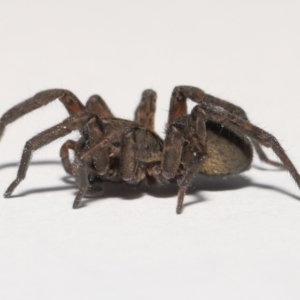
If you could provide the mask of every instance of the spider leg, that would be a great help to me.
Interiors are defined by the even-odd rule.
[[[90,161],[92,162],[98,174],[102,175],[106,174],[109,168],[109,144],[108,139],[109,141],[110,136],[109,134],[105,136],[103,126],[100,118],[92,118],[86,125],[87,128],[89,145],[88,149],[81,153],[81,159],[87,162]]]
[[[225,109],[230,113],[246,121],[249,121],[248,117],[243,109],[231,103],[213,96],[207,94],[200,89],[195,87],[187,86],[179,86],[174,88],[172,95],[170,104],[169,123],[176,119],[180,115],[187,114],[187,108],[186,101],[188,97],[193,101],[197,103],[201,103],[212,104],[221,107]],[[269,159],[258,142],[254,139],[251,138],[251,142],[252,142],[257,153],[261,161],[277,167],[284,168],[284,165],[278,162]]]
[[[206,95],[203,102],[207,103],[211,103],[215,105],[220,106],[225,109],[230,113],[245,120],[250,122],[248,117],[244,110],[241,108],[231,103],[226,101],[207,94]],[[266,163],[277,167],[284,168],[284,164],[269,159],[258,142],[256,140],[252,139],[251,140],[251,141],[257,153],[260,160]]]
[[[18,104],[10,109],[1,117],[0,122],[0,138],[3,134],[4,130],[7,125],[13,122],[24,115],[42,106],[46,105],[51,102],[58,98],[63,104],[71,116],[81,112],[85,112],[85,107],[80,101],[74,94],[67,90],[57,89],[52,89],[44,91],[38,93],[32,97]]]
[[[193,110],[203,109],[207,115],[207,119],[232,129],[234,131],[239,132],[246,135],[257,142],[264,146],[272,149],[282,162],[284,166],[289,172],[292,176],[299,187],[300,187],[300,175],[280,144],[274,136],[246,120],[228,112],[227,110],[219,106],[208,103],[203,102],[196,106]]]
[[[123,180],[128,182],[134,179],[134,177],[136,174],[137,169],[138,165],[138,152],[137,145],[135,139],[134,130],[125,134],[122,140],[121,144],[121,148],[120,169],[120,173]]]
[[[72,170],[72,164],[70,160],[69,154],[69,150],[71,150],[75,151],[76,143],[76,142],[72,140],[67,140],[62,146],[60,150],[60,155],[62,163],[63,166],[65,171],[69,174],[74,176],[74,174]]]
[[[77,170],[77,176],[76,180],[79,187],[79,190],[77,194],[73,203],[73,207],[74,209],[79,208],[81,200],[87,191],[89,187],[89,183],[87,173],[87,166],[85,162],[81,162],[76,164]]]
[[[269,159],[266,154],[263,150],[259,143],[253,139],[251,139],[252,142],[260,160],[266,163],[280,168],[285,169],[285,166],[283,164]]]
[[[72,140],[67,140],[62,146],[60,150],[60,155],[63,166],[66,172],[71,175],[74,176],[78,184],[80,184],[80,170],[78,170],[78,161],[84,161],[88,164],[87,156],[94,165],[100,175],[105,174],[108,168],[109,164],[109,153],[103,148],[98,152],[96,157],[90,158],[89,154],[89,150],[82,153],[79,149],[82,147],[78,147],[76,152],[76,147],[78,143]],[[89,146],[90,147],[97,145],[97,140],[103,136],[102,126],[100,120],[97,118],[91,118],[88,123],[83,126],[85,131],[88,136]],[[76,154],[79,159],[75,157],[75,162],[71,163],[69,155],[69,150],[73,150]]]
[[[97,174],[101,175],[105,175],[107,172],[109,168],[109,145],[107,139],[104,139],[104,140],[100,142],[90,149],[86,151],[81,155],[80,159],[87,162],[87,161],[91,160],[92,161],[97,172]]]
[[[86,108],[88,112],[96,114],[99,118],[114,118],[114,116],[111,112],[105,101],[98,95],[92,95],[88,100],[86,104]]]
[[[170,125],[166,133],[166,137],[164,143],[161,167],[162,165],[162,173],[165,178],[168,179],[174,178],[179,167],[182,155],[184,140],[181,133],[180,132],[174,125]]]
[[[148,89],[148,90],[143,91],[141,100],[135,112],[135,116],[134,121],[139,124],[148,128],[154,131],[154,122],[156,106],[156,100],[157,96],[155,91]]]
[[[183,125],[174,123],[168,127],[162,157],[162,173],[165,178],[169,179],[175,177],[181,163],[185,169],[183,176],[177,182],[179,186],[178,201],[176,211],[179,215],[182,211],[184,197],[187,188],[195,176],[198,172],[201,162],[205,159],[206,153],[205,145],[206,133],[206,128],[205,123],[207,118],[205,113],[202,109],[195,111],[191,114],[191,126],[181,126]],[[186,142],[187,146],[183,146]]]
[[[20,182],[25,178],[30,161],[33,152],[57,139],[66,135],[75,130],[82,128],[85,123],[94,116],[90,114],[85,113],[83,114],[76,115],[68,118],[62,122],[40,133],[32,138],[26,142],[22,155],[21,160],[16,179],[13,181],[6,191],[4,195],[6,197],[10,197],[13,192]]]
[[[93,190],[93,186],[88,178],[87,165],[85,161],[76,159],[72,164],[69,157],[69,150],[73,150],[75,153],[75,149],[77,144],[74,140],[67,140],[63,145],[60,150],[60,154],[63,166],[66,172],[74,177],[78,186],[79,186],[79,190],[73,204],[73,208],[77,208],[80,206],[80,202],[85,193],[88,192],[91,194],[102,194],[104,190],[99,190],[98,186],[96,190]]]

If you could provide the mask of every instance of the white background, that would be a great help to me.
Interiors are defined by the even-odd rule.
[[[13,199],[0,198],[0,299],[300,299],[300,190],[287,172],[277,170],[254,159],[254,168],[240,176],[224,179],[197,178],[186,198],[184,210],[181,216],[175,214],[177,190],[174,186],[161,189],[131,188],[124,185],[106,185],[104,197],[85,199],[83,208],[76,210],[71,209],[77,186],[65,174],[59,162],[59,150],[64,138],[34,153],[33,162],[40,163],[30,166],[26,180],[16,189]],[[91,94],[100,93],[118,117],[131,119],[143,88],[154,88],[158,94],[156,129],[163,136],[168,113],[170,95],[174,86],[182,84],[197,86],[212,94],[231,101],[245,109],[253,123],[274,134],[281,143],[296,166],[300,167],[300,151],[299,116],[300,42],[299,1],[204,1],[200,0],[146,1],[55,1],[0,1],[0,113],[4,112],[12,106],[40,91],[53,87],[71,89],[84,103]],[[19,120],[8,127],[0,144],[0,190],[2,194],[15,177],[20,156],[26,140],[42,130],[63,120],[68,115],[60,102],[56,101]],[[271,158],[276,159],[275,155],[268,151]]]

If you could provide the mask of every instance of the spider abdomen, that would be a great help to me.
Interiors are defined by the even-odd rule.
[[[227,175],[240,173],[250,168],[253,155],[252,147],[248,138],[246,137],[242,137],[230,130],[215,123],[207,122],[207,128],[206,145],[207,157],[199,167],[199,173],[202,173],[210,175]]]

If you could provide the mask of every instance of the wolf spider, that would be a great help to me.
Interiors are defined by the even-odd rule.
[[[38,134],[26,142],[16,178],[7,189],[4,196],[9,198],[14,190],[25,177],[30,161],[33,152],[57,139],[77,130],[81,133],[81,137],[78,141],[68,140],[61,146],[60,155],[63,166],[66,172],[74,177],[79,187],[79,190],[74,201],[73,208],[79,208],[82,197],[88,192],[102,192],[100,187],[95,188],[94,182],[102,182],[106,181],[121,182],[136,185],[143,181],[152,184],[164,184],[176,181],[179,187],[177,210],[178,214],[182,212],[184,198],[187,188],[191,183],[196,174],[200,173],[208,175],[228,175],[237,174],[250,168],[253,155],[252,144],[262,161],[278,167],[287,169],[300,188],[300,176],[293,164],[275,137],[251,123],[242,109],[230,103],[207,94],[195,87],[185,86],[176,86],[172,93],[165,141],[154,131],[154,118],[156,106],[156,93],[152,90],[145,90],[142,95],[142,99],[135,112],[134,121],[120,119],[115,117],[101,97],[97,95],[92,95],[84,106],[74,94],[68,90],[54,89],[43,91],[8,110],[0,120],[0,137],[6,126],[26,114],[57,99],[61,101],[69,113],[69,117],[62,122]],[[270,160],[262,150],[261,145],[272,149],[280,159],[282,163]],[[197,103],[189,115],[187,111],[187,98]],[[69,150],[73,150],[75,156],[73,161],[69,156]]]

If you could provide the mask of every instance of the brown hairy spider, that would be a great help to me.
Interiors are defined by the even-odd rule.
[[[154,130],[154,117],[156,106],[156,93],[152,90],[145,90],[142,95],[142,99],[135,112],[135,117],[134,121],[125,120],[114,117],[104,100],[98,95],[90,96],[85,107],[74,94],[68,90],[54,89],[43,91],[8,110],[0,120],[0,137],[6,126],[26,114],[56,99],[61,101],[70,115],[66,120],[38,134],[26,142],[23,152],[17,176],[5,192],[4,197],[10,197],[14,190],[25,177],[30,161],[33,152],[57,139],[77,129],[81,134],[81,138],[77,141],[69,140],[62,145],[60,152],[61,160],[65,171],[74,177],[79,187],[78,193],[73,204],[73,208],[79,208],[82,197],[89,192],[93,192],[93,182],[98,181],[102,182],[106,181],[121,182],[136,185],[143,181],[152,184],[165,184],[171,182],[177,182],[179,188],[177,210],[178,214],[182,212],[184,196],[195,175],[199,173],[210,175],[228,175],[237,174],[250,168],[253,156],[252,144],[261,160],[272,165],[287,169],[300,188],[300,176],[293,164],[275,137],[250,122],[242,109],[230,103],[207,94],[195,87],[185,86],[176,86],[172,92],[169,115],[166,131],[166,137],[164,141]],[[272,148],[283,164],[268,159],[260,145]],[[187,112],[187,98],[197,103],[190,113]],[[72,162],[69,157],[69,150],[74,150],[75,157]],[[97,187],[95,192],[101,192],[102,188]]]

